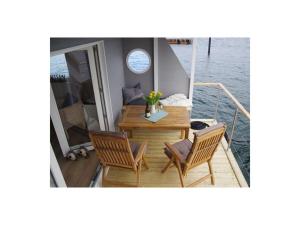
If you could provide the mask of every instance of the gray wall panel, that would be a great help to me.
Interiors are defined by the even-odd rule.
[[[125,83],[126,87],[131,87],[140,82],[142,90],[146,96],[150,91],[154,89],[153,60],[153,38],[123,38],[123,57],[124,67]],[[128,53],[135,48],[139,48],[143,49],[148,52],[151,58],[151,65],[150,69],[146,72],[142,74],[136,74],[130,71],[127,67],[126,62],[126,58]]]
[[[123,55],[122,42],[120,38],[115,38],[113,39],[108,39],[104,41],[105,45],[105,49],[107,64],[108,75],[110,91],[112,106],[114,116],[115,124],[116,124],[119,114],[122,108],[123,102],[122,93],[122,89],[125,85],[124,75],[123,60]]]
[[[153,38],[50,38],[50,47],[51,51],[54,51],[102,40],[104,40],[105,49],[107,64],[108,75],[114,120],[117,119],[122,106],[122,87],[126,86],[131,87],[140,81],[143,92],[147,95],[150,91],[154,89],[153,50]],[[164,97],[177,93],[182,93],[188,96],[189,84],[189,78],[165,38],[158,38],[158,76],[159,90],[163,92]],[[147,51],[151,57],[151,67],[145,74],[134,74],[127,68],[126,61],[126,57],[129,51],[135,48],[141,48]]]
[[[184,93],[188,98],[189,88],[189,78],[184,69],[178,60],[177,56],[175,54],[165,38],[159,38],[158,41],[158,88],[164,95],[166,97],[176,93]]]

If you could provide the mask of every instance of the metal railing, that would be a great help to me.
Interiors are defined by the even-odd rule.
[[[244,107],[230,92],[222,83],[207,83],[197,82],[193,84],[195,85],[193,86],[210,87],[216,89],[218,89],[218,94],[214,97],[216,97],[215,108],[213,111],[214,115],[213,115],[215,122],[217,119],[218,112],[220,105],[220,98],[221,93],[225,94],[229,99],[232,104],[233,102],[234,113],[228,112],[228,109],[223,109],[227,114],[232,115],[231,130],[228,135],[227,140],[228,145],[227,146],[226,151],[230,150],[228,149],[234,150],[237,156],[238,160],[242,161],[241,157],[239,155],[237,150],[232,145],[233,137],[235,134],[237,122],[238,114],[240,113],[245,116],[245,118],[249,120],[250,122],[250,114]],[[245,138],[241,135],[238,136],[243,138]],[[248,176],[250,177],[249,173]]]
[[[229,91],[222,83],[207,83],[198,82],[194,83],[194,86],[198,86],[211,87],[219,89],[223,91],[229,98],[234,104],[236,109],[233,116],[232,127],[228,143],[227,151],[230,147],[232,142],[233,133],[234,134],[237,117],[239,112],[240,112],[250,120],[250,114],[244,107]],[[217,99],[215,112],[214,115],[214,119],[216,119],[218,113],[218,109],[220,100],[220,93],[219,91]]]
[[[229,97],[236,106],[236,109],[243,113],[250,121],[250,114],[240,103],[228,90],[222,83],[207,83],[197,82],[193,84],[195,85],[193,86],[199,86],[212,87],[217,88],[223,90],[225,94]],[[219,98],[218,99],[219,101]]]

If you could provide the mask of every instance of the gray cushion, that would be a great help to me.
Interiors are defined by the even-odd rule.
[[[141,145],[140,143],[136,143],[131,141],[129,141],[130,145],[134,158],[135,158]],[[145,148],[144,152],[145,154],[147,150],[147,146],[146,149]]]
[[[181,157],[183,163],[186,159],[192,147],[192,142],[190,140],[186,139],[183,140],[178,142],[172,145],[172,146],[176,148],[181,155]],[[167,156],[171,159],[172,158],[172,154],[171,151],[168,150],[168,148],[164,148],[164,151]]]
[[[137,84],[133,87],[132,88],[128,88],[126,87],[122,88],[123,98],[123,103],[126,105],[133,101],[133,100],[141,98],[144,96],[143,92],[141,91],[141,87],[139,82],[138,84]]]
[[[137,99],[136,99],[132,101],[129,103],[127,104],[130,105],[141,105],[145,106],[146,104],[146,100],[143,98],[139,98]]]
[[[130,145],[133,156],[135,158],[138,152],[138,150],[140,146],[140,144],[130,141]]]

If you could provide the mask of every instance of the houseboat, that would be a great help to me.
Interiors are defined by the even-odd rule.
[[[238,113],[250,121],[250,114],[222,83],[204,83],[194,82],[195,73],[197,40],[186,39],[185,44],[192,43],[191,72],[185,71],[170,45],[171,41],[165,38],[50,38],[50,183],[50,187],[220,187],[245,187],[249,186],[232,151],[231,146]],[[209,118],[191,118],[192,103],[194,89],[200,87],[217,90],[222,95],[227,96],[236,109],[232,116],[232,122],[229,124],[224,121],[217,121],[217,116]],[[150,108],[148,97],[158,97]],[[223,100],[219,97],[213,109],[218,114],[218,103]],[[207,124],[204,129],[198,129],[197,124]],[[224,131],[230,126],[231,130]]]

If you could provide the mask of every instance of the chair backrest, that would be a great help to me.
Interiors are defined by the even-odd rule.
[[[187,157],[186,164],[188,168],[185,169],[187,169],[192,168],[202,163],[210,160],[215,152],[226,130],[226,125],[223,123],[218,123],[218,124],[204,129],[198,132],[194,132],[194,140],[191,151]]]
[[[114,166],[126,168],[131,168],[136,171],[137,169],[131,149],[126,133],[118,132],[109,132],[102,131],[98,132],[90,132],[90,138],[95,149],[97,155],[100,161],[103,166]]]

